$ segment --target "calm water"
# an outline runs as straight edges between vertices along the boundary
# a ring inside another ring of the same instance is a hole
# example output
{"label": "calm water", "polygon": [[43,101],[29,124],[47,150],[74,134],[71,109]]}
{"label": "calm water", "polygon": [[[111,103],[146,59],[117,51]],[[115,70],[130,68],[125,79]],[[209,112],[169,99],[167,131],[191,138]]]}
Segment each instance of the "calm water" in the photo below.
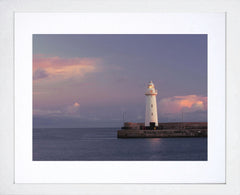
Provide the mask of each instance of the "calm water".
{"label": "calm water", "polygon": [[117,128],[96,128],[82,129],[84,128],[72,129],[63,128],[61,129],[33,129],[33,160],[42,161],[61,161],[100,160],[143,160],[151,160],[149,161],[157,160],[170,161],[187,160],[191,161],[202,160],[207,160],[207,138],[149,138],[117,139]]}

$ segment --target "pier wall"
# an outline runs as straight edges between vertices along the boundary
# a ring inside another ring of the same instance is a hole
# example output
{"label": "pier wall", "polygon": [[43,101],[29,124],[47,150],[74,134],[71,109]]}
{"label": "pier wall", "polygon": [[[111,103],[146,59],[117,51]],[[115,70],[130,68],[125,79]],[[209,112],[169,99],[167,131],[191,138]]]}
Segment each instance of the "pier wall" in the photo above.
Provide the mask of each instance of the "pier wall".
{"label": "pier wall", "polygon": [[205,129],[197,129],[193,130],[118,130],[118,138],[159,138],[176,137],[207,137],[207,130]]}
{"label": "pier wall", "polygon": [[146,130],[141,128],[144,127],[144,123],[134,123],[126,122],[123,127],[122,130],[118,130],[118,138],[154,138],[175,137],[207,137],[207,122],[186,122],[182,123],[178,122],[174,123],[159,123],[158,125],[160,129],[156,130]]}

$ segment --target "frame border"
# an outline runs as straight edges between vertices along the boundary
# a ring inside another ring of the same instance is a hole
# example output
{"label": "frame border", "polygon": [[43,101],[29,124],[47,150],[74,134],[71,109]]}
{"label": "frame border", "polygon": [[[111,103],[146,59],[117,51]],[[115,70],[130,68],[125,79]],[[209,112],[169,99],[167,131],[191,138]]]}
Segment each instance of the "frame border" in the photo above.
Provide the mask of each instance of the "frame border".
{"label": "frame border", "polygon": [[[0,73],[2,109],[0,111],[1,125],[0,134],[0,153],[3,157],[0,162],[0,194],[87,194],[132,194],[133,191],[138,194],[160,194],[158,193],[167,194],[221,194],[238,195],[240,192],[239,180],[240,181],[239,169],[240,159],[240,134],[238,130],[238,117],[240,114],[239,110],[240,106],[238,101],[240,97],[238,89],[240,82],[239,76],[240,68],[238,65],[239,59],[238,52],[240,49],[240,40],[239,36],[240,28],[238,24],[240,15],[239,11],[240,3],[236,1],[220,1],[220,2],[204,0],[200,2],[196,0],[190,2],[186,0],[174,0],[170,2],[161,1],[148,3],[143,0],[139,0],[135,3],[130,3],[125,0],[121,1],[103,1],[101,6],[95,1],[90,2],[84,1],[75,2],[74,0],[62,1],[53,0],[50,8],[46,0],[41,2],[35,1],[30,2],[25,0],[15,1],[11,1],[3,0],[0,5],[1,21],[0,21],[2,28],[0,38],[3,44],[0,45],[1,59]],[[227,12],[227,45],[226,88],[226,112],[226,145],[226,171],[227,177],[226,184],[197,184],[175,184],[171,185],[163,184],[103,184],[21,184],[14,184],[14,171],[13,167],[14,157],[13,150],[14,146],[13,131],[14,127],[13,120],[14,107],[13,104],[14,98],[13,87],[14,80],[13,73],[14,69],[13,62],[13,19],[14,11],[36,12],[43,11],[53,12],[57,10],[59,12],[70,11],[85,12],[152,12]]]}
{"label": "frame border", "polygon": [[[114,14],[96,13],[17,13],[16,15],[15,46],[15,143],[15,181],[18,183],[51,183],[55,182],[62,183],[225,183],[225,178],[225,98],[225,13],[162,13],[156,14],[144,13],[118,13]],[[209,130],[208,137],[208,161],[94,161],[52,161],[45,162],[32,161],[32,60],[32,34],[42,34],[154,34],[208,34],[208,126]]]}

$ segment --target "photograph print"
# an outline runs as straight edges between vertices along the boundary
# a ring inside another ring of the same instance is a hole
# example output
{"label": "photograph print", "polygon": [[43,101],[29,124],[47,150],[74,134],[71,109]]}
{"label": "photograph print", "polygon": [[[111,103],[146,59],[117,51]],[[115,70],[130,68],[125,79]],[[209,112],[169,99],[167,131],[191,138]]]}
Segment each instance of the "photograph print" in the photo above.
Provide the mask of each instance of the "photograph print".
{"label": "photograph print", "polygon": [[208,111],[207,100],[207,58],[208,38],[207,34],[32,34],[33,46],[33,81],[33,130],[33,161],[207,161],[208,151],[207,140],[208,130],[207,115]]}

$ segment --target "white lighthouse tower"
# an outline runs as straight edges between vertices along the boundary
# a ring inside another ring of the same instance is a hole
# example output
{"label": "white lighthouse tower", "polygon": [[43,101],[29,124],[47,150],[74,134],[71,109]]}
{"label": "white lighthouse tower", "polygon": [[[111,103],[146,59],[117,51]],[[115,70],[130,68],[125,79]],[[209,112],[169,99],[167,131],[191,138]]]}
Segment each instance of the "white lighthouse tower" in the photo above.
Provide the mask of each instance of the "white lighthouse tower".
{"label": "white lighthouse tower", "polygon": [[148,87],[145,94],[146,96],[146,104],[145,121],[145,126],[150,126],[150,122],[154,122],[156,127],[157,125],[158,127],[158,123],[157,106],[156,99],[157,91],[152,81],[148,83]]}

